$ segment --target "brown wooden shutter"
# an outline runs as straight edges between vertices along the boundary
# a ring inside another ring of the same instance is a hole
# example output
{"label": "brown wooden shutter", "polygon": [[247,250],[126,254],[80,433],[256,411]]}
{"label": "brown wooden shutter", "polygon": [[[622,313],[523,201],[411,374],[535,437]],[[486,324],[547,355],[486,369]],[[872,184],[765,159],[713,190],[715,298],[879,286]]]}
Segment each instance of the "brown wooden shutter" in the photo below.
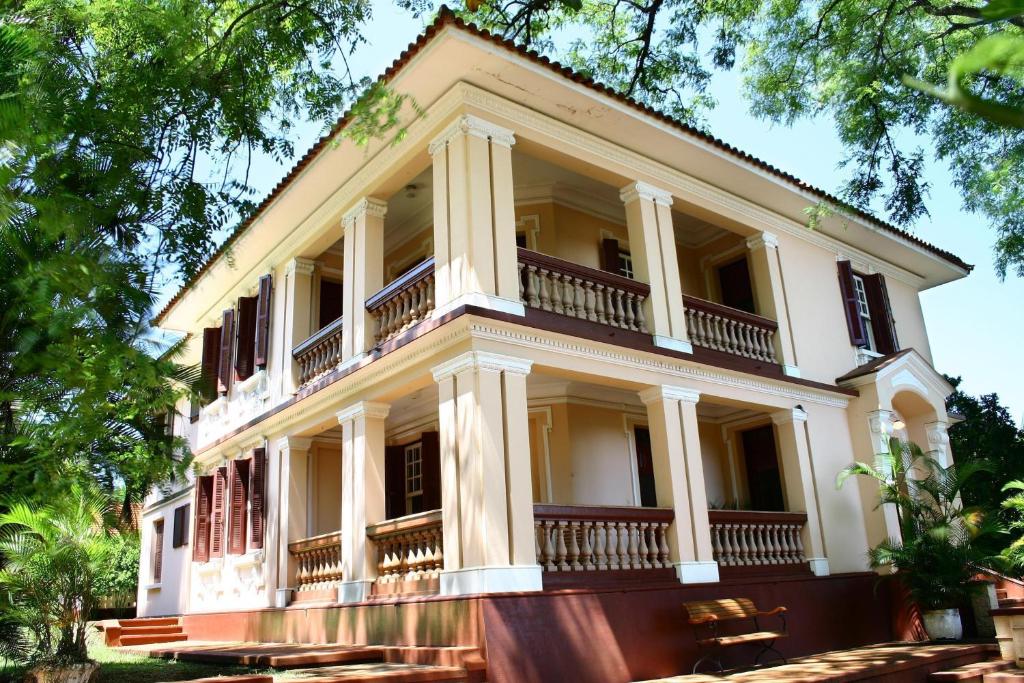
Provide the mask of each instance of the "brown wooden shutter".
{"label": "brown wooden shutter", "polygon": [[237,302],[236,339],[235,370],[235,378],[240,381],[251,377],[254,371],[255,340],[257,297],[240,297]]}
{"label": "brown wooden shutter", "polygon": [[621,274],[621,262],[619,244],[618,239],[606,238],[602,242],[602,251],[604,270],[616,274]]}
{"label": "brown wooden shutter", "polygon": [[884,277],[880,273],[863,276],[868,303],[871,316],[876,348],[876,352],[886,355],[899,351],[899,345]]}
{"label": "brown wooden shutter", "polygon": [[210,540],[210,528],[212,501],[214,484],[212,476],[201,476],[196,480],[195,537],[193,552],[193,560],[197,562],[205,562],[209,560]]}
{"label": "brown wooden shutter", "polygon": [[213,489],[211,511],[210,558],[224,557],[224,526],[227,467],[220,467],[215,472],[213,479]]}
{"label": "brown wooden shutter", "polygon": [[220,345],[220,357],[218,367],[218,391],[223,394],[227,393],[231,385],[234,333],[234,309],[227,309],[223,311]]}
{"label": "brown wooden shutter", "polygon": [[840,288],[843,300],[850,340],[854,346],[865,346],[868,342],[866,332],[859,311],[854,281],[852,266],[848,260],[837,261]]}
{"label": "brown wooden shutter", "polygon": [[246,553],[246,540],[249,486],[249,460],[245,460],[232,460],[229,467],[230,500],[228,553],[236,555]]}
{"label": "brown wooden shutter", "polygon": [[264,543],[266,512],[266,448],[260,447],[253,451],[250,485],[251,507],[250,540],[250,548],[255,549],[263,548]]}
{"label": "brown wooden shutter", "polygon": [[154,583],[160,583],[162,576],[162,564],[164,536],[164,520],[159,520],[154,523],[153,556],[152,579]]}
{"label": "brown wooden shutter", "polygon": [[221,335],[221,327],[204,328],[203,335],[203,343],[201,361],[201,382],[200,393],[204,399],[210,400],[216,395],[219,370]]}
{"label": "brown wooden shutter", "polygon": [[268,361],[270,329],[272,287],[272,275],[268,274],[260,277],[259,284],[256,313],[254,365],[258,368],[264,368]]}
{"label": "brown wooden shutter", "polygon": [[439,432],[423,432],[421,438],[423,505],[424,510],[435,510],[441,508],[441,479],[439,441]]}
{"label": "brown wooden shutter", "polygon": [[405,516],[405,475],[404,446],[391,446],[385,448],[385,515],[389,519]]}
{"label": "brown wooden shutter", "polygon": [[186,504],[178,507],[174,510],[172,536],[172,548],[178,548],[188,544],[189,522],[190,505]]}

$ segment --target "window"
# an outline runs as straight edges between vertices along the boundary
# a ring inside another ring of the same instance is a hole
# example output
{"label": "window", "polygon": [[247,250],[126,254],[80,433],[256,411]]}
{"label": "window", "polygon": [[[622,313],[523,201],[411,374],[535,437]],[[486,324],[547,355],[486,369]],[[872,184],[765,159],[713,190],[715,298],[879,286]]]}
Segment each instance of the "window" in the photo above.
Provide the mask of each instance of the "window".
{"label": "window", "polygon": [[518,248],[527,248],[527,237],[526,233],[521,231],[517,231],[516,236],[516,244]]}
{"label": "window", "polygon": [[858,313],[865,333],[866,341],[865,348],[872,351],[876,350],[876,345],[873,332],[870,307],[868,302],[867,289],[862,275],[854,274],[853,279],[856,297]]}
{"label": "window", "polygon": [[179,548],[188,544],[189,536],[189,524],[190,504],[177,507],[174,511],[172,534],[172,548]]}
{"label": "window", "polygon": [[423,511],[423,471],[422,444],[418,442],[407,446],[404,450],[406,514],[412,514]]}
{"label": "window", "polygon": [[619,263],[619,274],[630,279],[634,279],[634,272],[632,258],[630,252],[626,251],[620,250],[618,255]]}
{"label": "window", "polygon": [[151,577],[153,583],[160,583],[162,574],[162,556],[164,536],[164,520],[158,520],[154,522],[153,531],[153,538],[151,552]]}

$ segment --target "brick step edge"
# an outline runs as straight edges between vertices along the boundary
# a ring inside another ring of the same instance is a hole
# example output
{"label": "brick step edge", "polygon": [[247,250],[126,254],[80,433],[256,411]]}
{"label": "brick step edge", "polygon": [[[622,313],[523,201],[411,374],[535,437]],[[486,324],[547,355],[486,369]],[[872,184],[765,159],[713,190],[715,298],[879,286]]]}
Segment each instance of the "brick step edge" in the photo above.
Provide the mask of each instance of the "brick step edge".
{"label": "brick step edge", "polygon": [[179,634],[184,632],[182,627],[178,625],[168,625],[166,626],[140,626],[122,627],[121,632],[122,637],[130,635],[162,635]]}
{"label": "brick step edge", "polygon": [[272,676],[266,675],[260,675],[255,674],[249,675],[218,677],[195,679],[188,681],[182,681],[177,683],[274,683]]}
{"label": "brick step edge", "polygon": [[144,617],[139,618],[116,620],[116,623],[122,627],[172,626],[180,625],[180,617]]}
{"label": "brick step edge", "polygon": [[120,638],[120,646],[142,645],[187,641],[188,637],[187,634],[180,633],[178,634],[156,635],[125,635]]}
{"label": "brick step edge", "polygon": [[930,673],[927,679],[929,683],[959,682],[964,683],[982,683],[985,674],[995,673],[1012,667],[1014,663],[1004,660],[990,660],[961,666],[950,670]]}

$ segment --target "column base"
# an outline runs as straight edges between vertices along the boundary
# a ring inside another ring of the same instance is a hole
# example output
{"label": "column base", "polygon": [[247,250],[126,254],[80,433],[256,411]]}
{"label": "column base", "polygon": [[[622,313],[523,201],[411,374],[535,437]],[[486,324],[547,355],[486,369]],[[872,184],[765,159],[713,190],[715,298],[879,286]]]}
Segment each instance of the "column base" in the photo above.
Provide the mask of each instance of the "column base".
{"label": "column base", "polygon": [[689,354],[693,354],[693,347],[691,342],[658,335],[653,335],[653,342],[655,346]]}
{"label": "column base", "polygon": [[802,377],[800,370],[796,365],[782,365],[783,373],[787,376],[798,378]]}
{"label": "column base", "polygon": [[340,371],[348,368],[358,363],[368,355],[366,352],[362,352],[353,356],[339,364],[336,369]]}
{"label": "column base", "polygon": [[442,571],[440,577],[440,594],[445,595],[461,595],[485,593],[542,591],[542,571],[539,565],[482,567]]}
{"label": "column base", "polygon": [[685,584],[698,583],[716,583],[720,581],[719,570],[719,566],[717,562],[711,561],[709,562],[687,562],[677,563],[674,565],[677,577],[680,582]]}
{"label": "column base", "polygon": [[525,316],[525,306],[520,302],[478,292],[470,292],[461,295],[434,310],[432,316],[438,318],[462,306],[475,306],[519,316]]}
{"label": "column base", "polygon": [[830,576],[830,570],[827,558],[809,558],[808,561],[809,566],[813,574],[817,576]]}
{"label": "column base", "polygon": [[287,607],[291,599],[292,593],[292,589],[288,588],[277,589],[274,596],[274,602],[273,607],[278,608],[282,608]]}
{"label": "column base", "polygon": [[339,584],[338,589],[338,602],[343,604],[365,602],[371,594],[373,581],[367,580],[357,580],[353,581],[344,581]]}

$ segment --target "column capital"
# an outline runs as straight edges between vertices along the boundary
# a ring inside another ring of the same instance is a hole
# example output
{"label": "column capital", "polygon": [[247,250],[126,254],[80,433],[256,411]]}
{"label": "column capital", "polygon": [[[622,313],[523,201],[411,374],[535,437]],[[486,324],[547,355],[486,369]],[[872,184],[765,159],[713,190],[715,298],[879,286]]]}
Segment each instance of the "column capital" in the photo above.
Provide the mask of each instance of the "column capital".
{"label": "column capital", "polygon": [[949,445],[948,426],[948,422],[941,420],[931,422],[925,423],[926,437],[929,445],[933,450]]}
{"label": "column capital", "polygon": [[777,235],[770,232],[764,231],[747,238],[746,243],[749,250],[757,250],[763,248],[776,249],[779,243]]}
{"label": "column capital", "polygon": [[374,197],[364,197],[345,213],[342,220],[342,224],[347,228],[359,218],[365,215],[377,218],[383,219],[386,215],[388,208],[388,202]]}
{"label": "column capital", "polygon": [[620,189],[620,199],[625,204],[642,199],[666,206],[671,206],[673,202],[672,194],[670,192],[641,181],[637,181],[629,184]]}
{"label": "column capital", "polygon": [[469,369],[485,370],[495,372],[503,372],[525,376],[529,374],[532,367],[532,361],[511,356],[481,351],[469,351],[436,366],[431,370],[436,383]]}
{"label": "column capital", "polygon": [[342,423],[360,418],[379,419],[385,419],[389,415],[390,409],[390,405],[385,403],[365,401],[360,401],[340,411],[336,415],[339,423]]}
{"label": "column capital", "polygon": [[278,451],[284,451],[284,450],[305,452],[309,450],[312,444],[312,440],[306,437],[288,436],[283,436],[278,439],[276,443]]}
{"label": "column capital", "polygon": [[428,149],[429,154],[433,156],[445,148],[450,141],[459,136],[472,135],[506,147],[510,147],[515,144],[514,132],[473,115],[464,114],[451,123],[446,129],[429,144]]}
{"label": "column capital", "polygon": [[639,393],[640,400],[646,405],[654,403],[661,400],[676,400],[688,403],[698,403],[700,396],[700,392],[691,389],[669,385],[656,385],[644,390]]}
{"label": "column capital", "polygon": [[287,262],[285,270],[287,276],[288,275],[299,274],[308,276],[313,274],[315,265],[312,260],[301,257],[295,257]]}
{"label": "column capital", "polygon": [[877,435],[885,435],[887,438],[893,431],[893,424],[895,419],[895,415],[894,411],[883,409],[878,410],[867,412],[871,432]]}
{"label": "column capital", "polygon": [[807,417],[806,411],[799,407],[778,411],[771,414],[772,423],[779,425],[788,424],[792,422],[806,422]]}

